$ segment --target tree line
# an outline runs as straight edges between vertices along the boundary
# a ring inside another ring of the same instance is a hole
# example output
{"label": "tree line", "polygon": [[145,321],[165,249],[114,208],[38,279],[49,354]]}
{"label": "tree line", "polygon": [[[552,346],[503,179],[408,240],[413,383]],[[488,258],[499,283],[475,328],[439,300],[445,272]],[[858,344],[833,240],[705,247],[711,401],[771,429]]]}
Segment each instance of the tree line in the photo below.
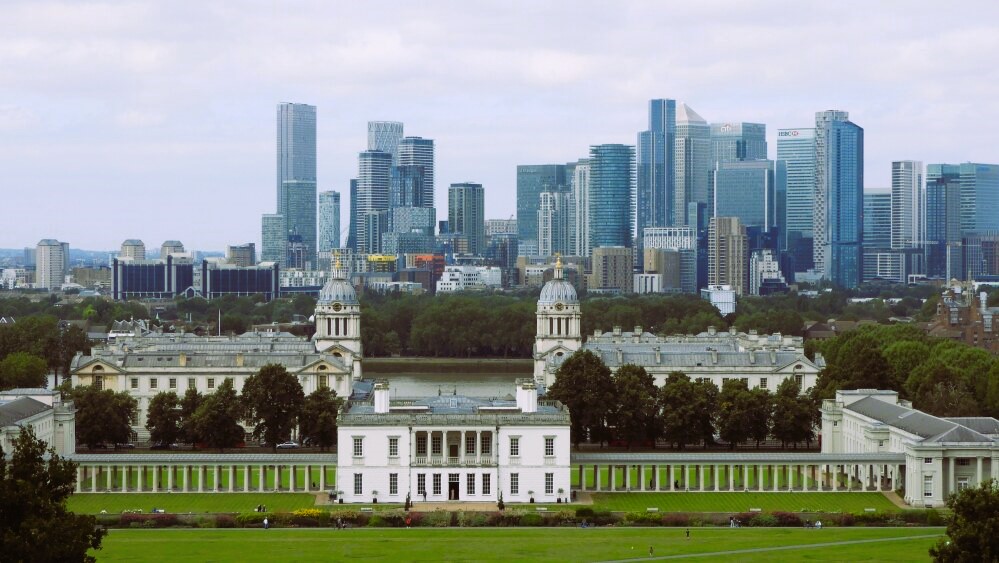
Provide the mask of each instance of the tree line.
{"label": "tree line", "polygon": [[785,380],[773,394],[767,389],[751,388],[741,379],[726,380],[720,390],[709,380],[694,381],[682,372],[670,372],[661,388],[655,385],[653,376],[640,366],[628,364],[622,366],[613,374],[598,356],[585,349],[572,355],[559,367],[554,384],[547,390],[547,397],[561,401],[570,410],[572,442],[577,446],[583,441],[651,446],[662,440],[675,450],[698,444],[713,445],[718,437],[732,448],[750,442],[760,443],[771,437],[781,441],[783,446],[814,441],[814,428],[818,414],[817,406],[810,396],[800,394],[800,388],[793,379]]}
{"label": "tree line", "polygon": [[73,325],[61,326],[57,318],[49,315],[39,315],[19,318],[15,323],[0,324],[0,390],[14,388],[37,387],[45,387],[47,382],[46,374],[68,375],[70,363],[75,354],[80,351],[89,352],[91,345],[84,331]]}
{"label": "tree line", "polygon": [[[252,435],[275,450],[279,442],[289,439],[296,428],[300,439],[309,438],[314,445],[325,450],[336,443],[336,417],[343,400],[330,388],[320,388],[306,396],[297,378],[280,365],[270,363],[245,380],[241,395],[237,393],[230,378],[224,379],[214,392],[205,395],[191,388],[181,397],[174,392],[160,392],[151,399],[145,424],[153,444],[168,446],[177,442],[221,450],[239,446],[244,442],[245,433],[241,422],[253,427]],[[105,444],[119,445],[129,442],[137,412],[137,401],[126,391],[117,392],[92,386],[81,386],[70,389],[67,384],[64,390],[77,409],[77,440],[92,449]]]}

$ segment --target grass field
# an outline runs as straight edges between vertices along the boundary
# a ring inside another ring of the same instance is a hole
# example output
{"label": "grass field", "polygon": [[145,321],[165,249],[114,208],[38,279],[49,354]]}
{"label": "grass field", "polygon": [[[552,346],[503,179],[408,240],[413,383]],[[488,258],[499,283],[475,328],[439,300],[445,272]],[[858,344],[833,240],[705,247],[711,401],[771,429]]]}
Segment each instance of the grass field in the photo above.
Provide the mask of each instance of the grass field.
{"label": "grass field", "polygon": [[891,512],[900,510],[880,493],[854,493],[778,492],[774,493],[736,492],[709,493],[592,493],[594,508],[613,511],[644,512],[650,507],[656,507],[665,512],[747,512],[752,508],[759,508],[764,511],[811,512],[836,512],[859,513],[870,507],[879,512]]}
{"label": "grass field", "polygon": [[89,514],[97,514],[104,510],[111,514],[117,514],[125,510],[140,509],[147,513],[154,507],[174,513],[237,512],[252,512],[258,504],[266,505],[268,511],[291,511],[299,508],[312,507],[315,503],[315,495],[300,493],[130,493],[105,493],[73,495],[68,499],[68,507],[73,512]]}
{"label": "grass field", "polygon": [[394,561],[606,561],[648,557],[650,545],[655,548],[655,557],[701,554],[697,560],[762,561],[928,561],[928,549],[944,531],[939,528],[858,528],[811,530],[805,529],[741,529],[693,528],[689,541],[681,528],[630,528],[596,529],[563,528],[419,529],[364,529],[340,531],[326,529],[218,530],[112,530],[97,555],[99,561],[148,561],[154,553],[157,560],[181,561],[339,561],[360,559]]}

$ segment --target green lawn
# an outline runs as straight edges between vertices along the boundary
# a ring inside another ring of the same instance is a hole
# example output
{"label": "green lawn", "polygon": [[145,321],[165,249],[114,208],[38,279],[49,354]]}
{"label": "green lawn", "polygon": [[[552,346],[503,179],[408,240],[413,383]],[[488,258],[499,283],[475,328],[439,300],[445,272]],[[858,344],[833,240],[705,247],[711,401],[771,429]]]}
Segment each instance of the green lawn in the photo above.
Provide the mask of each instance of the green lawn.
{"label": "green lawn", "polygon": [[[647,557],[649,546],[654,547],[656,556],[705,554],[697,560],[726,559],[740,561],[928,561],[927,551],[941,533],[943,529],[866,528],[808,529],[692,528],[689,541],[680,528],[615,528],[609,529],[543,528],[446,529],[418,528],[414,529],[366,529],[338,531],[328,529],[216,530],[186,529],[148,530],[112,530],[104,540],[104,548],[95,554],[100,561],[148,561],[152,557],[173,562],[190,561],[343,561],[348,560],[427,561],[473,560],[478,561],[594,561]],[[807,548],[809,544],[866,541],[880,541]],[[750,549],[767,550],[754,553],[722,553]],[[776,550],[785,546],[801,546],[794,549]]]}
{"label": "green lawn", "polygon": [[799,512],[838,512],[861,513],[867,508],[874,508],[879,512],[898,511],[899,509],[880,493],[849,493],[783,492],[767,493],[725,492],[711,493],[684,492],[680,493],[592,493],[594,508],[614,511],[645,512],[648,507],[656,507],[665,512],[747,512],[752,508],[759,508],[766,512],[776,511]]}
{"label": "green lawn", "polygon": [[80,494],[71,496],[68,501],[68,506],[71,511],[79,513],[96,514],[104,510],[111,514],[117,514],[125,510],[140,509],[148,513],[153,507],[160,508],[172,513],[239,512],[252,512],[258,504],[266,505],[268,511],[290,511],[315,505],[315,495],[302,493],[106,493],[101,494]]}

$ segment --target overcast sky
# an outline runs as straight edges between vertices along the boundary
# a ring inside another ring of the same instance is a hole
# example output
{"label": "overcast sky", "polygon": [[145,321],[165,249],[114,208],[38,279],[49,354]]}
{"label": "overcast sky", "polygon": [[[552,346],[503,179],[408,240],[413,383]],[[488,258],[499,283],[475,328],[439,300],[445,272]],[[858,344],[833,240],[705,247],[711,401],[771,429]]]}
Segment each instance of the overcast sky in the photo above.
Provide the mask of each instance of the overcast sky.
{"label": "overcast sky", "polygon": [[179,239],[190,249],[224,249],[225,245],[260,240],[260,214],[275,211],[275,105],[285,100],[318,106],[318,189],[342,192],[345,221],[349,181],[357,172],[357,153],[365,148],[367,120],[403,120],[406,133],[435,139],[438,216],[446,219],[447,185],[472,180],[485,185],[487,218],[506,218],[515,212],[516,165],[572,161],[587,155],[589,144],[635,143],[636,133],[645,128],[647,99],[664,97],[686,102],[707,120],[765,122],[773,158],[777,128],[812,126],[817,110],[841,109],[865,129],[867,190],[888,187],[892,159],[919,159],[925,162],[999,161],[999,10],[996,2],[722,2],[350,2],[0,2],[0,247],[33,246],[40,238],[57,238],[83,249],[115,249],[125,238],[139,238],[155,249],[166,239]]}

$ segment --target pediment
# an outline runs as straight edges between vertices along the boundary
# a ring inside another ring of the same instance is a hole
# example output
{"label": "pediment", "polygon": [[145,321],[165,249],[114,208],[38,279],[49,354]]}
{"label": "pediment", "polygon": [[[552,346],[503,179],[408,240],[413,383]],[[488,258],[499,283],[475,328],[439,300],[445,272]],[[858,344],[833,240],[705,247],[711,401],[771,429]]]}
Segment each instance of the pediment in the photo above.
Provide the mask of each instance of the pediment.
{"label": "pediment", "polygon": [[73,374],[82,375],[84,374],[89,375],[95,373],[105,373],[122,374],[127,372],[125,370],[101,358],[91,358],[90,360],[73,370]]}

